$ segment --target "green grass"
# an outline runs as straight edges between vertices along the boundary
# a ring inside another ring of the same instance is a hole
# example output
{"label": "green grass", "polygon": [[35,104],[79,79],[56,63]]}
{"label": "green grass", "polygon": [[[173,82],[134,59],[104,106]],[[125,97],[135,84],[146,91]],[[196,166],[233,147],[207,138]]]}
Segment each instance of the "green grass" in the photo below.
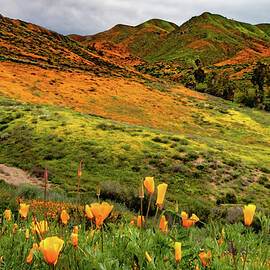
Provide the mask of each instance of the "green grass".
{"label": "green grass", "polygon": [[[121,205],[114,203],[112,212],[104,221],[101,229],[97,229],[95,217],[90,221],[84,214],[84,205],[76,205],[67,199],[63,203],[53,200],[46,203],[41,200],[20,198],[21,201],[29,205],[29,211],[26,219],[20,218],[19,209],[19,201],[15,201],[15,190],[0,182],[0,190],[5,189],[9,192],[0,192],[0,203],[13,201],[12,205],[0,205],[1,230],[0,245],[0,257],[1,267],[7,270],[12,269],[49,269],[53,268],[47,262],[41,250],[35,250],[31,262],[26,264],[27,257],[34,244],[40,245],[41,241],[53,236],[57,236],[64,242],[59,254],[58,259],[53,269],[91,269],[95,270],[132,269],[136,267],[149,270],[156,269],[198,269],[205,269],[203,262],[200,258],[201,252],[209,252],[211,255],[207,263],[209,269],[223,269],[227,270],[246,269],[254,269],[269,270],[270,241],[269,237],[270,219],[265,213],[257,209],[250,227],[245,227],[242,208],[234,208],[231,215],[232,224],[225,222],[210,221],[206,225],[201,218],[202,211],[194,213],[201,219],[190,227],[183,227],[181,212],[183,208],[180,201],[180,211],[170,207],[164,207],[159,213],[157,221],[152,217],[145,221],[143,228],[136,227],[137,222],[131,225],[131,221],[138,216],[138,213],[133,214],[129,212]],[[48,230],[42,234],[38,234],[33,228],[33,218],[38,222],[43,221],[47,212]],[[181,242],[181,260],[178,266],[175,260],[175,242]],[[162,233],[159,227],[161,216],[163,214],[168,222],[168,230]],[[75,226],[78,226],[78,243],[76,247],[72,246],[71,236]],[[64,207],[69,217],[66,226],[62,224],[60,215]],[[11,219],[9,222],[3,212],[7,209],[12,209]],[[27,187],[21,195],[27,195],[34,188]],[[148,261],[145,254],[147,252],[153,261]],[[30,237],[26,239],[27,229]],[[220,213],[216,209],[216,217]],[[189,215],[194,212],[190,209]],[[17,229],[13,230],[17,224]]]}

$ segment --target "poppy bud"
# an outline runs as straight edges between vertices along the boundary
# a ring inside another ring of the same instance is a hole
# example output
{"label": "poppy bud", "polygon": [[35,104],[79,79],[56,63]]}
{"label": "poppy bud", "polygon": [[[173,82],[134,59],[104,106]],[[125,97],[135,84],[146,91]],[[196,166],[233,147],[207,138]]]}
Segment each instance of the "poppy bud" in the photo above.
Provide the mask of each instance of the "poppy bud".
{"label": "poppy bud", "polygon": [[256,208],[256,206],[252,204],[248,204],[250,205],[244,206],[243,215],[244,213],[244,221],[246,226],[250,226],[252,223]]}
{"label": "poppy bud", "polygon": [[144,184],[145,187],[150,194],[153,194],[155,189],[154,178],[155,177],[145,177]]}
{"label": "poppy bud", "polygon": [[177,263],[181,261],[181,243],[179,242],[175,242],[175,259]]}
{"label": "poppy bud", "polygon": [[157,198],[156,205],[161,208],[162,208],[163,203],[164,201],[167,188],[168,185],[164,183],[163,183],[157,186]]}

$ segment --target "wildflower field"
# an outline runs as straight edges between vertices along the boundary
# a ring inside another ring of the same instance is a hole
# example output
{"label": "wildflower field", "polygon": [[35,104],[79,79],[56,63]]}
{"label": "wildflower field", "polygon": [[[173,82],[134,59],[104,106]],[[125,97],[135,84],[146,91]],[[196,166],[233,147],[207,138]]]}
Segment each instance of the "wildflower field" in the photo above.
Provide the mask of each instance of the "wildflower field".
{"label": "wildflower field", "polygon": [[[156,184],[153,177],[146,177],[138,187],[139,193],[138,200],[141,206],[140,210],[136,213],[121,209],[117,203],[100,201],[102,190],[98,185],[95,198],[81,206],[79,192],[73,202],[47,201],[46,184],[44,190],[44,200],[28,200],[18,196],[13,203],[13,209],[1,209],[0,246],[1,269],[147,269],[270,269],[270,218],[263,211],[257,211],[255,204],[243,205],[242,222],[231,224],[214,221],[204,224],[196,213],[187,213],[181,207],[181,202],[176,202],[169,207],[164,207],[168,185],[164,183]],[[1,205],[11,206],[12,199],[7,188],[7,192],[1,191]],[[156,204],[155,215],[149,215],[151,200]],[[259,228],[253,226],[254,215],[259,221]],[[81,170],[80,165],[78,175],[78,191],[80,182]],[[47,175],[45,170],[45,184]]]}

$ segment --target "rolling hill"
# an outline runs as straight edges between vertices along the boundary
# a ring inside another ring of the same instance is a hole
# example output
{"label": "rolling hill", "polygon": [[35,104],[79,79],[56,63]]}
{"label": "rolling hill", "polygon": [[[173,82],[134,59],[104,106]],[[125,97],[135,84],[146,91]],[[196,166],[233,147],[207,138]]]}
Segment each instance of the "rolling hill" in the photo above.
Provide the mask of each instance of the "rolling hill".
{"label": "rolling hill", "polygon": [[0,37],[0,55],[1,61],[10,61],[39,66],[43,68],[53,68],[59,70],[75,69],[83,72],[84,71],[97,75],[117,75],[132,76],[132,72],[129,70],[108,60],[94,52],[87,50],[79,43],[70,38],[36,25],[17,20],[6,18],[0,15],[0,22],[1,26]]}
{"label": "rolling hill", "polygon": [[135,27],[123,25],[118,25],[107,31],[92,36],[88,36],[84,42],[90,42],[90,44],[94,42],[109,41],[117,44],[120,46],[125,46],[129,52],[151,63],[162,61],[176,63],[183,65],[189,65],[198,58],[202,61],[204,65],[214,64],[230,58],[235,57],[244,49],[255,59],[262,57],[269,57],[270,37],[268,33],[270,25],[264,24],[258,26],[240,22],[226,18],[220,15],[212,14],[206,12],[199,16],[194,17],[180,26],[161,20],[151,20],[139,25]]}
{"label": "rolling hill", "polygon": [[[119,25],[103,33],[85,37],[74,35],[67,37],[32,24],[0,16],[0,140],[1,146],[0,163],[21,168],[38,177],[42,176],[43,168],[47,165],[53,186],[73,194],[78,164],[82,158],[84,162],[81,192],[93,193],[98,183],[105,182],[107,197],[122,196],[109,186],[117,185],[119,189],[136,188],[140,180],[147,175],[154,175],[159,183],[163,181],[170,184],[168,199],[184,201],[187,205],[198,201],[201,208],[204,204],[227,203],[247,203],[255,200],[263,207],[269,207],[269,191],[270,117],[269,113],[240,106],[228,101],[188,89],[175,82],[152,77],[143,70],[138,71],[138,66],[144,65],[156,72],[162,66],[162,71],[169,76],[174,73],[179,76],[182,68],[188,70],[198,56],[206,66],[210,70],[228,68],[233,71],[234,65],[242,65],[245,70],[261,57],[268,61],[269,46],[268,25],[255,26],[230,20],[218,15],[204,13],[179,27],[172,23],[155,19],[134,27]],[[244,51],[252,57],[240,57]]]}

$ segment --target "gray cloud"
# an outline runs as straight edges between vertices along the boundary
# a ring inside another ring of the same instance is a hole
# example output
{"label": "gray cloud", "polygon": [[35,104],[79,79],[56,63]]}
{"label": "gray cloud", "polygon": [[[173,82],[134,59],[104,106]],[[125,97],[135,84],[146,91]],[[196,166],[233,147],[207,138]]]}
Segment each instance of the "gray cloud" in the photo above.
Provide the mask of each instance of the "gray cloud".
{"label": "gray cloud", "polygon": [[5,16],[30,22],[45,27],[63,34],[75,33],[84,35],[97,33],[108,29],[119,23],[131,25],[137,25],[149,19],[156,18],[167,20],[180,25],[192,17],[197,16],[206,11],[222,15],[237,20],[254,24],[267,22],[270,23],[270,0],[264,0],[186,0],[90,0],[0,0],[0,13]]}

